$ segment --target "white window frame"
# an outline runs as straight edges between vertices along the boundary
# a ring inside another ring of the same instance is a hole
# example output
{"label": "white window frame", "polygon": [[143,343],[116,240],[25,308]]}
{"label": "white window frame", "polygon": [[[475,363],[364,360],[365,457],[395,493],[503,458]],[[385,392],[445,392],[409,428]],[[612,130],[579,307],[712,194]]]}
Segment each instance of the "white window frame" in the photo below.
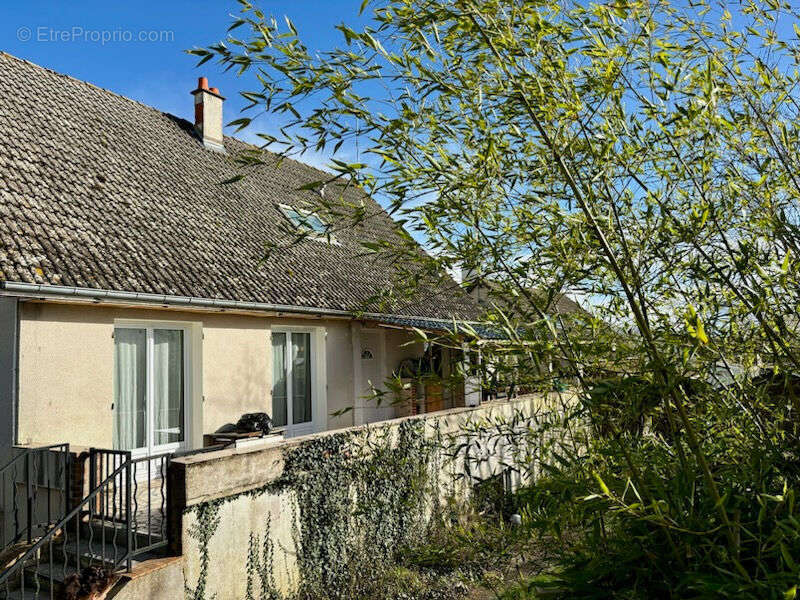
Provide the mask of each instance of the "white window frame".
{"label": "white window frame", "polygon": [[[192,344],[191,331],[193,325],[183,322],[115,320],[113,329],[142,329],[146,330],[146,384],[147,420],[146,429],[147,443],[145,447],[131,450],[132,457],[155,456],[167,454],[190,447],[191,443],[191,431],[193,402],[191,350]],[[154,446],[154,412],[153,408],[155,395],[153,374],[154,370],[153,333],[156,329],[179,330],[183,331],[183,376],[184,432],[183,441]]]}
{"label": "white window frame", "polygon": [[[283,431],[286,438],[310,434],[325,429],[326,421],[327,398],[325,340],[325,327],[312,327],[275,325],[271,327],[271,336],[275,333],[286,334],[287,345],[291,346],[289,337],[294,333],[305,333],[310,334],[311,386],[311,421],[299,424],[292,424],[292,367],[291,352],[284,352],[287,383],[286,393],[287,399],[287,405],[286,409],[287,421],[286,425],[277,427],[275,431]],[[270,411],[273,412],[273,393],[275,377],[274,368],[274,356],[270,361],[272,379],[270,389]],[[272,339],[270,339],[269,351],[272,357]]]}

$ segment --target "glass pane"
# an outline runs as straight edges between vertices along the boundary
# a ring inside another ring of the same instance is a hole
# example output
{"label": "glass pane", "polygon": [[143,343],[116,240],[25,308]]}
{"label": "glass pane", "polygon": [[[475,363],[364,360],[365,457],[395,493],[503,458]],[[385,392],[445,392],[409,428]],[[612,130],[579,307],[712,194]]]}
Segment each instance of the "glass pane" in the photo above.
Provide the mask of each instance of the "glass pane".
{"label": "glass pane", "polygon": [[323,222],[318,216],[311,214],[306,217],[306,223],[309,228],[314,232],[323,234],[326,233],[327,229],[326,225]]}
{"label": "glass pane", "polygon": [[285,352],[286,346],[286,333],[272,333],[273,373],[272,406],[272,418],[274,427],[287,425],[287,384]]}
{"label": "glass pane", "polygon": [[323,220],[318,216],[310,212],[297,210],[287,207],[281,207],[282,211],[295,227],[302,230],[303,229],[316,233],[323,234],[327,232],[327,227]]}
{"label": "glass pane", "polygon": [[292,422],[296,424],[310,422],[312,418],[311,405],[311,372],[310,333],[293,333],[291,337],[292,343]]}
{"label": "glass pane", "polygon": [[130,450],[147,446],[146,435],[147,409],[146,394],[146,329],[138,329],[118,328],[114,333],[115,356],[114,367],[114,408],[113,445],[114,449]]}
{"label": "glass pane", "polygon": [[159,445],[184,441],[184,389],[183,330],[155,329],[153,333],[154,340],[153,357],[154,399],[153,403],[154,417],[154,430],[153,445]]}
{"label": "glass pane", "polygon": [[282,207],[283,212],[286,216],[296,228],[301,227],[303,222],[301,215],[296,211],[290,208],[286,207]]}

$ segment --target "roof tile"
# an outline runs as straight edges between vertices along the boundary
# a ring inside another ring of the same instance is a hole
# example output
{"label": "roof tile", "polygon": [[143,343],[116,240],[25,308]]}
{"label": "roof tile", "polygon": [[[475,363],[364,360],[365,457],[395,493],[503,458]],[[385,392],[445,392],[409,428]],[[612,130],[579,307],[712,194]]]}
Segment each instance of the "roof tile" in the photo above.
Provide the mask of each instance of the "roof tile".
{"label": "roof tile", "polygon": [[298,188],[308,182],[323,179],[327,174],[291,159],[266,165],[245,179],[229,186],[220,184],[238,171],[232,156],[251,146],[226,136],[227,155],[205,149],[194,133],[192,123],[93,86],[0,52],[0,170],[0,279],[140,292],[357,311],[368,310],[431,318],[476,318],[479,308],[449,277],[430,282],[418,298],[405,299],[390,307],[370,306],[367,301],[392,283],[390,260],[383,256],[364,257],[361,241],[395,240],[399,227],[379,205],[356,188],[345,191],[348,200],[366,203],[370,222],[337,230],[337,245],[311,240],[278,252],[262,263],[265,244],[286,241],[286,221],[277,204],[302,205],[312,198]]}

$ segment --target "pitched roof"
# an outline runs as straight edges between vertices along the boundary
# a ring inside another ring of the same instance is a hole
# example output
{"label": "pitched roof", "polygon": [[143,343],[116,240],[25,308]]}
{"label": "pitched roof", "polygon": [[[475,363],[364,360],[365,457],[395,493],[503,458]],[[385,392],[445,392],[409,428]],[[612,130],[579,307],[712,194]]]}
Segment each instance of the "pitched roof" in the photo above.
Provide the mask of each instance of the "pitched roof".
{"label": "pitched roof", "polygon": [[351,201],[363,201],[370,219],[356,226],[346,225],[336,235],[337,245],[309,239],[296,246],[281,250],[262,263],[266,244],[286,241],[286,219],[277,204],[303,206],[311,192],[297,190],[304,184],[327,178],[328,174],[291,159],[261,167],[247,178],[229,185],[220,184],[237,173],[233,156],[251,146],[226,136],[227,155],[205,149],[188,121],[0,52],[0,286],[4,281],[355,311],[365,310],[434,318],[475,318],[479,312],[474,302],[448,276],[432,282],[423,293],[388,307],[368,304],[378,291],[391,286],[391,264],[386,256],[365,256],[361,241],[395,240],[399,226],[370,198],[356,188],[345,191]]}
{"label": "pitched roof", "polygon": [[[487,307],[494,303],[506,309],[517,312],[535,312],[531,303],[524,295],[510,296],[507,288],[490,278],[483,278],[467,283],[466,288],[473,296],[481,307]],[[562,315],[586,313],[585,309],[578,303],[563,293],[552,293],[542,288],[528,288],[539,308],[549,315]]]}
{"label": "pitched roof", "polygon": [[483,340],[505,340],[509,338],[501,327],[488,323],[471,323],[467,326],[462,322],[446,321],[446,320],[415,317],[408,317],[389,315],[375,320],[380,326],[396,326],[404,329],[413,328],[425,331],[450,334],[455,333],[463,334],[467,332],[478,337]]}
{"label": "pitched roof", "polygon": [[552,314],[560,314],[564,315],[585,312],[585,309],[582,308],[579,303],[562,293],[558,295],[551,301],[549,311]]}

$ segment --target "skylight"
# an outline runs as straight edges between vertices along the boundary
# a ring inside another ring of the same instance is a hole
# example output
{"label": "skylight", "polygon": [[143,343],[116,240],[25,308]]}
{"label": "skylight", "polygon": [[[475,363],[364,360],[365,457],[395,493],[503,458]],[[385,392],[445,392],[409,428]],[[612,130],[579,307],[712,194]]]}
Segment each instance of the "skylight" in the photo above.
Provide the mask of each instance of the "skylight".
{"label": "skylight", "polygon": [[325,235],[328,231],[328,225],[318,216],[310,211],[294,208],[284,205],[280,205],[281,210],[293,225],[299,230],[320,235]]}

